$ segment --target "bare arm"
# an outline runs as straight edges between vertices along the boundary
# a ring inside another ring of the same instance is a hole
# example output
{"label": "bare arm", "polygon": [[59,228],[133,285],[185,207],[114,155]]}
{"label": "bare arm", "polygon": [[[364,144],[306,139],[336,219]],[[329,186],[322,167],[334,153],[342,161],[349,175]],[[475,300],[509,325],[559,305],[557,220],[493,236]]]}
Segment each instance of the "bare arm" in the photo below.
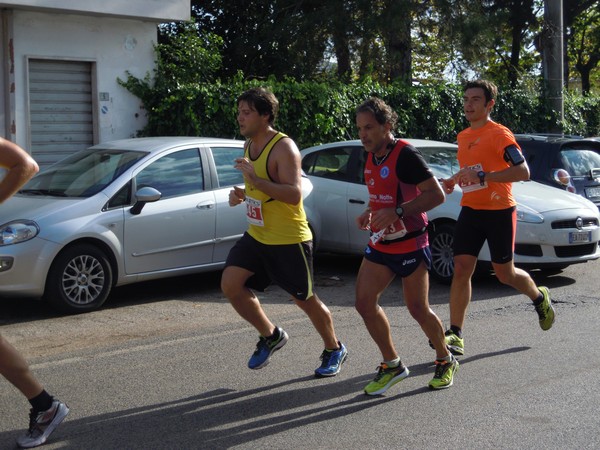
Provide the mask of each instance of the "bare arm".
{"label": "bare arm", "polygon": [[[526,162],[509,167],[500,171],[492,172],[486,172],[484,181],[506,183],[528,180],[530,176],[529,168]],[[477,175],[478,171],[468,168],[463,168],[454,175],[464,182],[468,182],[475,183],[479,182],[479,178]]]}
{"label": "bare arm", "polygon": [[15,193],[40,170],[38,165],[27,152],[17,145],[0,137],[0,165],[8,170],[7,174],[0,183],[0,203],[4,202]]}
{"label": "bare arm", "polygon": [[[404,216],[414,215],[431,210],[445,201],[445,194],[436,178],[432,177],[416,185],[421,193],[413,199],[401,205],[404,210]],[[398,217],[395,212],[395,208],[383,208],[372,213],[371,222],[379,229],[386,228],[396,221]]]}
{"label": "bare arm", "polygon": [[261,178],[257,176],[250,162],[244,159],[238,160],[235,167],[242,171],[246,180],[256,188],[276,200],[291,204],[295,204],[299,203],[302,197],[301,176],[301,158],[298,148],[292,140],[286,138],[278,142],[272,150],[268,162],[268,171],[273,181]]}

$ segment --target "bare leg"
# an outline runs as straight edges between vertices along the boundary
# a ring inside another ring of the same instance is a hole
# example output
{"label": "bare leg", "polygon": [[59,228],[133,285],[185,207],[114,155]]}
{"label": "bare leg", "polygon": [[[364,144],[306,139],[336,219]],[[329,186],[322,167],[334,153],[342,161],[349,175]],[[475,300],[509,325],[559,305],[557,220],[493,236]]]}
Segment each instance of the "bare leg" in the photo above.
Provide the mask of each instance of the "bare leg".
{"label": "bare leg", "polygon": [[513,261],[502,264],[492,263],[497,278],[504,284],[509,285],[530,298],[533,302],[538,297],[540,293],[535,283],[529,274],[520,268],[515,268]]}
{"label": "bare leg", "polygon": [[305,301],[294,299],[295,303],[306,313],[323,340],[326,349],[334,349],[338,348],[338,340],[335,334],[333,322],[331,314],[326,305],[315,294]]}
{"label": "bare leg", "polygon": [[24,394],[27,399],[31,399],[40,394],[43,390],[43,386],[39,383],[30,370],[26,361],[22,355],[7,341],[0,335],[0,373],[11,383]]}
{"label": "bare leg", "polygon": [[428,337],[436,351],[436,357],[440,359],[447,357],[449,353],[445,343],[444,329],[441,321],[438,317],[431,309],[428,302],[429,280],[428,272],[424,263],[422,263],[410,276],[403,278],[403,288],[404,300],[411,315],[419,324],[427,337]]}
{"label": "bare leg", "polygon": [[450,292],[450,324],[456,326],[463,328],[466,312],[471,299],[472,290],[471,287],[471,278],[474,272],[477,261],[477,257],[470,255],[454,255],[454,272]]}
{"label": "bare leg", "polygon": [[380,296],[394,278],[395,274],[388,268],[363,259],[357,278],[356,285],[356,297],[355,308],[361,316],[371,336],[381,352],[384,361],[389,361],[399,357],[393,343],[389,322],[385,313],[378,303]]}
{"label": "bare leg", "polygon": [[274,332],[275,328],[274,324],[269,320],[261,306],[259,301],[252,291],[245,286],[245,282],[253,273],[242,268],[233,266],[229,266],[223,271],[221,283],[221,289],[239,315],[255,327],[261,336],[269,336]]}

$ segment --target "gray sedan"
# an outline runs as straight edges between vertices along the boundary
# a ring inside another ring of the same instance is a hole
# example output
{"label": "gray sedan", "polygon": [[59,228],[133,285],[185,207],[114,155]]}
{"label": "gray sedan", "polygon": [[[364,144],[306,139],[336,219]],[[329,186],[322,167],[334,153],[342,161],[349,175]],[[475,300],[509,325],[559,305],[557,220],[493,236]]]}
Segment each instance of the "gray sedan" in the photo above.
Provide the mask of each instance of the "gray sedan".
{"label": "gray sedan", "polygon": [[235,158],[243,156],[243,141],[226,139],[165,137],[120,140],[98,145],[70,156],[38,174],[16,195],[0,207],[0,295],[42,297],[64,312],[82,312],[99,308],[105,301],[113,287],[135,282],[222,268],[230,248],[246,229],[245,207],[231,208],[228,203],[230,186],[243,184],[241,173],[233,168]]}

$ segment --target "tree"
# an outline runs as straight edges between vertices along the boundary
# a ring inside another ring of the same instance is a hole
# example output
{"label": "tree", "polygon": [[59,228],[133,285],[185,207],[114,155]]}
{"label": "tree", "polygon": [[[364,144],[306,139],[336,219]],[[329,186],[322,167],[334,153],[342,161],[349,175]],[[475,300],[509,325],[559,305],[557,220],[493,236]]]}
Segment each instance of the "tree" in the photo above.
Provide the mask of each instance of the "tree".
{"label": "tree", "polygon": [[566,34],[568,41],[567,61],[571,63],[580,76],[581,80],[581,90],[584,95],[589,95],[591,88],[591,83],[592,71],[597,68],[600,63],[600,2],[597,1],[593,2],[584,2],[586,5],[578,5],[579,9],[571,8],[565,13],[568,23]]}

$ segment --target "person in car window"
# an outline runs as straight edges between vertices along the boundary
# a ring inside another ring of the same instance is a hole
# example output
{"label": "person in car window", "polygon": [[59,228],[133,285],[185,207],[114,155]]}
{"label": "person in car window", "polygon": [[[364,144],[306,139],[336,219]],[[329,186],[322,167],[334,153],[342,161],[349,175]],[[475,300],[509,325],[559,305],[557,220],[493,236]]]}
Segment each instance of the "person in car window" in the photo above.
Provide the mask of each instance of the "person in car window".
{"label": "person in car window", "polygon": [[454,270],[450,294],[450,329],[446,331],[446,343],[455,355],[464,355],[464,341],[462,333],[466,312],[472,295],[471,278],[475,269],[479,253],[486,239],[490,250],[493,269],[499,281],[512,287],[531,298],[539,317],[539,325],[544,331],[551,328],[555,318],[555,312],[551,302],[549,291],[546,287],[538,287],[527,272],[514,266],[513,260],[516,228],[516,202],[512,194],[512,182],[529,179],[529,168],[511,131],[502,125],[491,120],[490,115],[496,101],[497,87],[486,79],[467,82],[464,88],[464,114],[471,126],[458,134],[458,159],[460,170],[450,178],[441,180],[446,193],[452,192],[457,183],[463,191],[461,203],[462,207],[456,224],[453,249],[454,255]]}
{"label": "person in car window", "polygon": [[370,238],[357,277],[355,306],[382,355],[383,360],[374,379],[363,389],[367,395],[381,395],[392,386],[408,376],[409,370],[401,361],[392,339],[389,322],[385,313],[378,303],[380,296],[396,276],[401,276],[404,301],[412,317],[417,321],[436,349],[435,373],[429,384],[430,389],[444,389],[451,386],[459,365],[458,361],[450,354],[444,342],[444,328],[442,322],[430,308],[428,299],[429,273],[432,257],[429,249],[426,212],[444,202],[445,194],[419,151],[401,139],[396,139],[393,134],[398,115],[380,98],[371,98],[360,105],[356,111],[356,122],[360,139],[367,153],[364,177],[369,193],[369,207],[356,219],[358,227],[370,231]]}
{"label": "person in car window", "polygon": [[[29,429],[25,434],[17,439],[17,444],[23,448],[32,448],[43,444],[54,430],[63,420],[69,412],[68,406],[51,396],[44,388],[32,373],[25,359],[4,337],[0,334],[0,373],[26,397],[31,405]],[[0,203],[4,202],[20,189],[23,185],[37,173],[39,168],[36,162],[19,146],[0,137],[0,166],[7,170],[0,184]]]}
{"label": "person in car window", "polygon": [[336,337],[330,311],[313,290],[313,249],[312,236],[303,206],[302,194],[300,153],[293,140],[273,128],[279,105],[278,101],[271,91],[263,88],[255,88],[245,92],[237,99],[239,132],[246,138],[244,157],[235,161],[235,167],[244,174],[245,188],[235,187],[230,191],[229,204],[235,206],[244,203],[247,211],[248,230],[230,251],[222,276],[221,288],[238,314],[254,326],[261,336],[248,363],[249,369],[261,369],[268,364],[273,353],[284,346],[288,339],[288,334],[269,320],[253,290],[262,291],[273,281],[291,295],[293,300],[308,316],[323,340],[325,348],[321,355],[322,364],[315,371],[315,377],[331,377],[337,375],[347,357],[347,349]]}

